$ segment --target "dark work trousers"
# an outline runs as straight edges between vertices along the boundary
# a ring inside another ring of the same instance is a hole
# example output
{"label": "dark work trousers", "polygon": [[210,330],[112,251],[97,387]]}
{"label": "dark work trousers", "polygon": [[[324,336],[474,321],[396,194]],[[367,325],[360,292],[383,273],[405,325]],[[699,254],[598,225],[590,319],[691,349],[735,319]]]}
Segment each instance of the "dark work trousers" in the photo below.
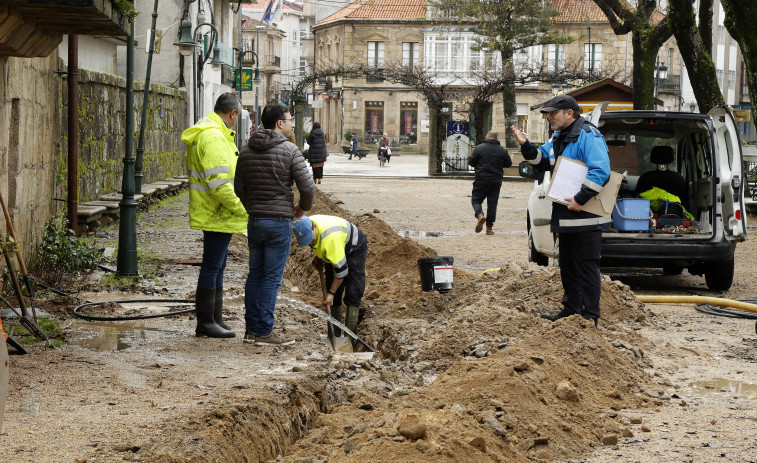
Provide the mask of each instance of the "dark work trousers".
{"label": "dark work trousers", "polygon": [[471,201],[474,211],[475,217],[484,212],[481,207],[485,198],[487,202],[486,225],[490,228],[496,220],[496,212],[502,181],[501,179],[497,180],[486,180],[476,179],[473,183],[472,197]]}
{"label": "dark work trousers", "polygon": [[[346,306],[351,307],[359,307],[365,290],[365,269],[367,254],[367,240],[362,230],[358,229],[358,240],[356,245],[352,247],[346,257],[348,269],[348,273],[342,284],[337,290],[332,301],[334,306],[340,306],[343,300]],[[334,273],[333,268],[329,263],[325,267],[326,284],[329,289],[334,279]]]}
{"label": "dark work trousers", "polygon": [[601,291],[600,258],[602,230],[584,232],[559,234],[559,263],[564,294],[562,301],[565,310],[580,314],[583,318],[597,320],[600,316],[600,299]]}
{"label": "dark work trousers", "polygon": [[199,274],[197,287],[203,289],[212,289],[223,285],[223,277],[227,261],[228,249],[232,235],[231,233],[203,231],[203,257]]}

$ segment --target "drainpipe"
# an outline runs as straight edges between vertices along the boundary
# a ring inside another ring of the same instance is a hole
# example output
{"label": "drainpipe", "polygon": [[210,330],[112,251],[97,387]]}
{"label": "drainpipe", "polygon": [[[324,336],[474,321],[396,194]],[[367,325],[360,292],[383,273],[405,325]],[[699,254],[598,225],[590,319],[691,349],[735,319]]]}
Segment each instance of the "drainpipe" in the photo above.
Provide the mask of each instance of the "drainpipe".
{"label": "drainpipe", "polygon": [[144,143],[147,109],[149,98],[152,59],[154,51],[154,42],[156,22],[158,15],[158,0],[154,1],[154,8],[152,16],[152,23],[149,36],[149,51],[146,70],[146,75],[144,83],[144,96],[141,117],[141,123],[136,157],[134,178],[135,186],[134,191],[141,193],[141,189],[143,174],[143,163]]}
{"label": "drainpipe", "polygon": [[67,201],[69,229],[73,230],[76,235],[78,235],[78,110],[78,78],[79,74],[78,63],[78,35],[68,35],[68,68],[67,72],[68,82],[68,194]]}
{"label": "drainpipe", "polygon": [[135,185],[134,180],[133,129],[134,122],[133,107],[134,94],[133,90],[134,76],[134,24],[132,21],[127,43],[126,110],[125,151],[122,186],[122,198],[120,202],[119,241],[117,260],[117,276],[132,276],[137,275],[136,214],[137,203],[134,198]]}

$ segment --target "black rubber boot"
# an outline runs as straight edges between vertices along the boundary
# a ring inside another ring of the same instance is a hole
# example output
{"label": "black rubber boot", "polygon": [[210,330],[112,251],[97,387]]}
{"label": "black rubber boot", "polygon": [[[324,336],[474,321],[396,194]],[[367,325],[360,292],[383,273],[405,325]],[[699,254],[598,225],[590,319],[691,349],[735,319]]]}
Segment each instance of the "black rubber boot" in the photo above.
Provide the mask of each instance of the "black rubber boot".
{"label": "black rubber boot", "polygon": [[555,314],[541,314],[541,318],[543,318],[549,320],[553,322],[559,319],[567,317],[574,314],[575,313],[571,310],[566,308],[563,308],[559,313]]}
{"label": "black rubber boot", "polygon": [[[341,323],[344,321],[343,314],[342,305],[337,306],[332,304],[331,309],[331,316]],[[334,332],[335,336],[342,336],[342,330],[336,326],[334,326]]]}
{"label": "black rubber boot", "polygon": [[215,289],[205,289],[197,288],[196,293],[196,315],[197,319],[196,336],[201,337],[203,336],[215,338],[231,338],[235,336],[234,332],[223,328],[216,324],[214,319],[215,303],[216,305],[215,294]]}
{"label": "black rubber boot", "polygon": [[354,333],[356,333],[359,321],[359,307],[352,306],[348,306],[347,309],[346,323],[345,324],[347,328]]}
{"label": "black rubber boot", "polygon": [[214,320],[216,324],[223,328],[227,330],[231,330],[230,326],[223,321],[222,311],[223,307],[223,286],[219,286],[215,288],[215,297],[214,316]]}

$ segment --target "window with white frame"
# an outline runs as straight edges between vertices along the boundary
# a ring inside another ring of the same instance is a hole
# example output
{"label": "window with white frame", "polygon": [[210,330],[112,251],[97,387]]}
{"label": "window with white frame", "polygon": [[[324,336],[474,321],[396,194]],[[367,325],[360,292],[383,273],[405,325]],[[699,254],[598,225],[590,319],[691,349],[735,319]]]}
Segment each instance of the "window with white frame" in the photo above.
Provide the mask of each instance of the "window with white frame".
{"label": "window with white frame", "polygon": [[564,44],[549,44],[547,48],[547,72],[555,72],[565,70],[566,53]]}
{"label": "window with white frame", "polygon": [[367,55],[368,67],[379,68],[383,67],[384,63],[384,42],[370,41],[368,43]]}
{"label": "window with white frame", "polygon": [[528,74],[534,74],[538,73],[540,65],[542,51],[541,46],[536,45],[514,51],[513,61],[516,74],[521,77]]}
{"label": "window with white frame", "polygon": [[414,68],[418,66],[419,62],[419,48],[420,44],[417,42],[402,42],[402,65],[407,67]]}
{"label": "window with white frame", "polygon": [[445,34],[440,31],[427,33],[424,37],[424,62],[433,64],[436,74],[448,76],[464,77],[474,71],[500,66],[500,59],[498,54],[493,54],[482,48],[476,40],[476,34],[472,32],[462,32],[450,35]]}
{"label": "window with white frame", "polygon": [[602,43],[586,43],[584,46],[584,71],[594,74],[595,73],[601,72],[602,50]]}

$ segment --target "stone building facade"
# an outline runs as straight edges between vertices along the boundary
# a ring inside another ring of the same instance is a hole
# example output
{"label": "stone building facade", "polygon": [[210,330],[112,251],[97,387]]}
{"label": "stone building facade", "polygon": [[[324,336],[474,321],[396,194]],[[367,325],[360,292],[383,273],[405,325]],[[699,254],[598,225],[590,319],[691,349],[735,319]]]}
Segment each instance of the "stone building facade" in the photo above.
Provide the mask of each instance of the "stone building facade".
{"label": "stone building facade", "polygon": [[[476,49],[475,26],[451,25],[434,20],[424,0],[409,0],[400,7],[388,0],[373,0],[369,2],[355,2],[316,23],[313,28],[316,70],[333,64],[361,62],[378,67],[397,64],[430,67],[442,78],[464,80],[471,75],[471,67],[489,58]],[[329,137],[329,148],[336,151],[344,143],[343,134],[356,131],[362,143],[370,147],[377,134],[384,132],[405,151],[427,153],[429,145],[429,108],[423,96],[405,86],[369,78],[339,79],[332,77],[324,80],[316,87],[314,97],[314,121],[319,121]],[[573,42],[563,45],[540,45],[518,52],[514,58],[517,72],[520,67],[544,67],[547,71],[566,66],[582,68],[599,78],[607,77],[630,85],[633,59],[630,35],[616,36],[601,11],[592,0],[555,0],[561,12],[555,19],[554,28],[573,37]],[[565,93],[592,81],[585,79],[560,84],[538,83],[519,85],[516,93],[517,125],[529,133],[534,141],[544,141],[543,119],[538,110],[532,108],[559,93]],[[670,40],[660,51],[660,60],[667,63],[669,77],[665,87],[661,86],[659,96],[667,109],[672,109],[680,88],[681,59],[674,41]],[[486,127],[503,132],[506,126],[501,97],[495,97]],[[453,120],[468,121],[469,115],[457,111],[465,107],[465,101],[452,101]]]}

